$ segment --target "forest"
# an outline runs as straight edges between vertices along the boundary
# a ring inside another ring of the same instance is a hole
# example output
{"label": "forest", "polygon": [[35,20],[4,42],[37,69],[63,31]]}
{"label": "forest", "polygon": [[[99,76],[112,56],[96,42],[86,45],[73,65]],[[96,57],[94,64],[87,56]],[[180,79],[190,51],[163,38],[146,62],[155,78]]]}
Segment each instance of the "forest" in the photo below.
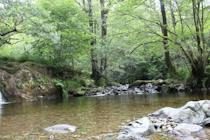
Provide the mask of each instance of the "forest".
{"label": "forest", "polygon": [[[186,92],[192,97],[182,98],[177,96],[172,99],[165,95],[158,101],[174,107],[172,103],[166,103],[173,100],[178,106],[185,100],[198,100],[197,97],[203,95],[203,91],[207,92],[210,88],[210,0],[0,0],[0,103],[1,98],[9,102],[20,102],[35,101],[45,99],[63,98],[65,102],[70,97],[131,94],[144,94],[169,93],[173,92],[173,96],[180,92]],[[86,104],[98,102],[93,99],[88,99],[78,98],[79,110]],[[115,103],[112,99],[109,103],[114,105],[122,100],[118,99]],[[194,91],[202,94],[196,94],[196,98],[192,99]],[[124,116],[121,121],[131,118],[131,116]],[[9,131],[5,128],[0,136]],[[129,98],[129,102],[135,103],[137,101]],[[208,99],[206,94],[202,99]],[[159,103],[156,107],[163,107]],[[31,109],[30,104],[26,112]],[[154,111],[152,107],[147,111]],[[116,126],[120,123],[116,121]],[[126,100],[122,97],[126,104]]]}
{"label": "forest", "polygon": [[209,30],[210,26],[209,9],[209,2],[197,0],[172,0],[166,1],[162,0],[158,1],[148,0],[104,0],[96,1],[86,0],[79,1],[75,0],[39,0],[35,1],[1,0],[1,16],[0,31],[1,35],[0,42],[1,48],[0,53],[2,59],[13,59],[19,61],[32,61],[46,65],[51,65],[58,68],[67,67],[85,72],[90,75],[97,85],[101,85],[105,84],[109,81],[114,81],[122,83],[130,83],[136,80],[165,79],[171,78],[185,81],[188,80],[193,87],[199,87],[208,85],[209,77]]}

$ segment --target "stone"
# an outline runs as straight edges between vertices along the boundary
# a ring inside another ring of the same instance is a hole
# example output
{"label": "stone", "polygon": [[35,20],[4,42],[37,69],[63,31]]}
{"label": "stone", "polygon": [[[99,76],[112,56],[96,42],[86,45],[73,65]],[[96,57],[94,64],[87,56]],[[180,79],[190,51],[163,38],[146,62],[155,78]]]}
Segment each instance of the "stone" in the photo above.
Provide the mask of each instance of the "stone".
{"label": "stone", "polygon": [[24,63],[16,62],[5,62],[5,65],[0,66],[0,87],[3,95],[5,99],[9,102],[35,101],[40,100],[40,96],[41,97],[45,99],[61,98],[61,91],[59,87],[57,87],[53,81],[51,74],[51,70],[46,67],[46,66],[32,62],[22,62]]}
{"label": "stone", "polygon": [[174,129],[174,131],[177,131],[183,135],[192,135],[194,133],[198,133],[204,128],[198,125],[193,124],[181,123],[182,124],[178,124]]}
{"label": "stone", "polygon": [[208,118],[209,116],[210,118],[210,100],[203,100],[198,102],[201,104],[202,108],[202,109]]}
{"label": "stone", "polygon": [[185,90],[186,89],[184,84],[180,84],[177,88],[177,92],[178,90],[180,92]]}
{"label": "stone", "polygon": [[178,124],[172,132],[172,133],[177,139],[182,140],[182,139],[187,140],[203,140],[207,139],[207,136],[204,130],[202,129],[204,128],[198,125],[192,124],[180,123],[182,124]]}
{"label": "stone", "polygon": [[179,108],[166,107],[148,115],[148,117],[143,117],[143,118],[136,121],[132,122],[123,128],[120,132],[119,137],[118,135],[119,140],[126,140],[128,139],[137,140],[146,136],[150,135],[150,134],[159,132],[176,138],[181,140],[184,139],[189,139],[195,140],[206,139],[207,137],[206,133],[203,128],[202,126],[209,126],[210,122],[210,100],[202,100],[200,101],[190,101],[188,102],[183,106]]}
{"label": "stone", "polygon": [[210,127],[210,118],[206,118],[203,122],[203,126]]}
{"label": "stone", "polygon": [[126,126],[123,128],[122,129],[118,137],[117,136],[117,140],[126,140],[130,139],[135,140],[140,140],[144,138],[142,137],[152,134],[154,131],[154,127],[152,123],[148,117],[144,117],[140,119],[130,123]]}
{"label": "stone", "polygon": [[128,84],[124,85],[113,86],[102,88],[95,89],[91,90],[87,93],[85,94],[88,96],[96,96],[94,97],[103,96],[113,95],[112,96],[120,95],[137,94],[137,95],[150,94],[154,94],[158,93],[157,88],[157,86],[153,85],[150,83],[143,85],[140,87],[135,87],[129,88],[129,85]]}
{"label": "stone", "polygon": [[159,110],[151,114],[153,116],[164,118],[171,118],[176,122],[184,123],[188,123],[201,124],[205,118],[206,116],[205,112],[204,112],[202,107],[199,102],[191,101],[187,103],[187,104],[180,108],[176,108],[166,107]]}
{"label": "stone", "polygon": [[64,124],[58,124],[50,127],[48,127],[44,129],[46,132],[53,133],[70,133],[68,132],[74,133],[76,131],[77,127],[72,125]]}

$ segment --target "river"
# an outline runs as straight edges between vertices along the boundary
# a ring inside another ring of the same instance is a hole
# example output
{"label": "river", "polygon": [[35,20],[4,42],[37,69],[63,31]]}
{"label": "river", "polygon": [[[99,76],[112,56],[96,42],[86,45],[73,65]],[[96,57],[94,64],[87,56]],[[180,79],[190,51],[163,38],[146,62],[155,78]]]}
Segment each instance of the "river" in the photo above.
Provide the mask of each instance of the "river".
{"label": "river", "polygon": [[[48,139],[48,138],[55,139],[79,139],[81,140],[87,138],[93,139],[93,136],[104,136],[108,139],[113,139],[112,134],[117,133],[122,125],[128,122],[141,117],[156,110],[166,106],[174,107],[178,107],[184,105],[188,101],[193,100],[210,99],[210,95],[202,93],[196,94],[185,94],[156,95],[147,96],[143,95],[129,95],[117,96],[95,97],[85,97],[71,98],[67,101],[52,101],[48,102],[44,101],[29,103],[13,103],[1,105],[0,110],[0,140],[4,139],[9,140],[25,139],[29,140]],[[78,128],[77,132],[73,134],[52,135],[47,133],[42,129],[56,124],[69,124],[77,126]]]}

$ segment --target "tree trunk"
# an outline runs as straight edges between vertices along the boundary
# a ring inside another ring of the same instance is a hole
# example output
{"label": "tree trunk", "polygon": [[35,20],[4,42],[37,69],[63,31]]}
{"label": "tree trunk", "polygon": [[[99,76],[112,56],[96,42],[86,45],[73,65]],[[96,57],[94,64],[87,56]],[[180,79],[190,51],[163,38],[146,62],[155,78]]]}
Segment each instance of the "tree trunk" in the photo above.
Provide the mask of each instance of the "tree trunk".
{"label": "tree trunk", "polygon": [[168,37],[167,22],[166,12],[165,7],[164,0],[159,0],[160,2],[160,6],[162,18],[162,22],[161,29],[163,36],[163,44],[165,52],[165,60],[167,68],[169,73],[173,75],[173,74],[177,73],[176,72],[175,68],[171,60],[169,49]]}
{"label": "tree trunk", "polygon": [[191,65],[192,71],[192,78],[195,82],[193,86],[195,86],[199,88],[203,87],[204,83],[204,80],[206,76],[205,72],[207,64],[208,64],[208,57],[207,44],[204,37],[204,21],[203,17],[204,11],[203,1],[192,0],[192,6],[193,16],[195,31],[195,35],[197,44],[197,48],[199,53],[197,54],[192,55],[193,61]]}
{"label": "tree trunk", "polygon": [[[107,29],[107,21],[108,11],[105,7],[105,0],[100,0],[101,10],[101,36],[102,44],[101,42],[102,47],[105,47],[106,45]],[[107,67],[107,55],[105,51],[102,55],[101,60],[101,64],[100,69],[101,73],[105,78],[106,73],[105,75]]]}
{"label": "tree trunk", "polygon": [[96,84],[99,83],[100,75],[100,71],[98,65],[97,55],[95,51],[96,39],[96,27],[93,16],[93,9],[92,0],[88,0],[88,10],[89,22],[89,26],[90,32],[91,32],[93,36],[90,43],[91,47],[91,64],[92,72],[91,76],[93,80],[94,80]]}
{"label": "tree trunk", "polygon": [[173,0],[170,0],[169,5],[170,3],[170,10],[171,14],[172,22],[174,33],[176,33],[176,19],[174,11],[174,4]]}

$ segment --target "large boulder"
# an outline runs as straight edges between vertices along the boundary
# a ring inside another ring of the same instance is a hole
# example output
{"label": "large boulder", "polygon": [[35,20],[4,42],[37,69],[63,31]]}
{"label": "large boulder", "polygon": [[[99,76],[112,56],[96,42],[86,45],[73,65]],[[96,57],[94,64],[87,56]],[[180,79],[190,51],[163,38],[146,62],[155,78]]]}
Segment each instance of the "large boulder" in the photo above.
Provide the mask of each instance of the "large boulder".
{"label": "large boulder", "polygon": [[130,123],[126,126],[122,128],[119,134],[118,139],[121,140],[131,140],[129,139],[136,140],[141,139],[155,132],[160,132],[168,135],[173,136],[178,139],[205,139],[206,137],[205,132],[203,128],[203,126],[209,126],[210,122],[210,100],[204,100],[200,101],[191,101],[185,104],[183,107],[177,108],[166,107],[148,115],[148,116],[138,120]]}
{"label": "large boulder", "polygon": [[61,95],[60,89],[56,87],[54,83],[53,82],[50,72],[47,68],[42,65],[30,62],[21,63],[15,62],[7,62],[9,63],[5,63],[0,66],[0,88],[6,100],[11,101],[32,101],[37,100],[40,98],[59,98]]}
{"label": "large boulder", "polygon": [[171,118],[176,122],[183,123],[181,122],[187,123],[202,124],[206,117],[206,111],[208,114],[208,110],[205,110],[210,103],[208,104],[207,105],[208,101],[197,101],[199,102],[193,101],[191,101],[187,103],[187,104],[180,108],[174,108],[166,107],[159,110],[151,114],[151,116],[159,117],[164,118]]}
{"label": "large boulder", "polygon": [[140,119],[130,123],[122,129],[122,130],[117,138],[119,140],[125,140],[136,139],[141,140],[145,138],[143,137],[151,134],[154,132],[154,127],[152,123],[148,117],[144,117]]}
{"label": "large boulder", "polygon": [[181,123],[182,124],[178,124],[174,129],[174,131],[181,133],[183,135],[190,135],[194,133],[198,133],[202,131],[203,129],[201,126],[193,124]]}
{"label": "large boulder", "polygon": [[193,124],[192,124],[183,123],[179,124],[176,126],[172,132],[173,132],[172,134],[178,139],[182,140],[183,139],[195,140],[206,139],[207,137],[205,132],[202,126],[197,125]]}

